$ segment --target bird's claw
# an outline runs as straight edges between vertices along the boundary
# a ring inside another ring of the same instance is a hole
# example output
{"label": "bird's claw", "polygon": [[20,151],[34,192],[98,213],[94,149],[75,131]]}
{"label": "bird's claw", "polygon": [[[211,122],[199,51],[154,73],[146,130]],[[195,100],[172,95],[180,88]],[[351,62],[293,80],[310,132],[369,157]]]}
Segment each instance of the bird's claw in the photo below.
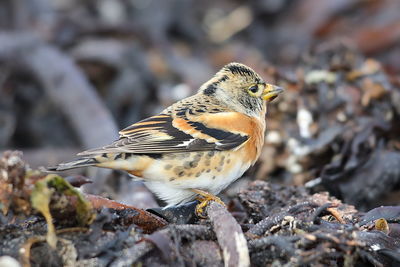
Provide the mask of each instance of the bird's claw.
{"label": "bird's claw", "polygon": [[207,192],[201,190],[195,189],[191,190],[199,195],[198,196],[196,199],[200,202],[196,207],[195,211],[197,216],[201,218],[206,218],[205,212],[204,209],[208,206],[211,201],[214,201],[226,207],[225,203],[218,197],[211,194]]}

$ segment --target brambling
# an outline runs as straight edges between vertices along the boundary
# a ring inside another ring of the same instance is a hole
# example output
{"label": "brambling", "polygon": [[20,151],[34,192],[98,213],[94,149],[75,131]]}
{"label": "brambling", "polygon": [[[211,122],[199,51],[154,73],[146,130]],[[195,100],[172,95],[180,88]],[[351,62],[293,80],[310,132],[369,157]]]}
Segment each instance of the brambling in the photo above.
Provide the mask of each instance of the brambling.
{"label": "brambling", "polygon": [[259,157],[264,141],[266,104],[284,90],[274,85],[266,84],[256,72],[243,64],[235,63],[230,63],[217,72],[215,76],[201,86],[197,94],[182,100],[165,109],[161,113],[138,122],[120,131],[120,136],[118,140],[103,147],[78,153],[83,158],[67,163],[62,163],[50,169],[59,171],[78,167],[93,166],[123,170],[135,177],[142,179],[150,190],[167,203],[167,207],[187,202],[196,198],[201,201],[196,210],[199,214],[211,199],[223,204],[216,195],[241,176]]}

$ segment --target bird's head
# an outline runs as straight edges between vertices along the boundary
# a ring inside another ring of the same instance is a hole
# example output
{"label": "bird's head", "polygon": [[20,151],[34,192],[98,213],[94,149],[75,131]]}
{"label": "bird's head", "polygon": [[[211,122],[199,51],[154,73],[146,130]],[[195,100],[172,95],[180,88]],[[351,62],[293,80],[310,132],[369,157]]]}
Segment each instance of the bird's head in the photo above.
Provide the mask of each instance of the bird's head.
{"label": "bird's head", "polygon": [[266,83],[254,70],[247,66],[239,63],[230,63],[222,68],[213,78],[200,87],[200,93],[208,96],[217,98],[221,102],[237,111],[250,115],[258,115],[265,105],[265,103],[273,100],[284,90],[277,86]]}

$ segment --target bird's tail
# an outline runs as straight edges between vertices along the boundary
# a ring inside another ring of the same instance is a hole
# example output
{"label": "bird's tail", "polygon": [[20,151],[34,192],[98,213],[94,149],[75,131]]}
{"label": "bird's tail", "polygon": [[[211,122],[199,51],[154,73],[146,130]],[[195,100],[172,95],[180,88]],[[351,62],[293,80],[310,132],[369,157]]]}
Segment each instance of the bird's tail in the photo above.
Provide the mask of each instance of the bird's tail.
{"label": "bird's tail", "polygon": [[94,157],[89,157],[87,158],[81,158],[74,161],[63,163],[61,163],[55,166],[49,167],[46,169],[49,171],[61,171],[76,168],[91,166],[95,165],[99,163]]}

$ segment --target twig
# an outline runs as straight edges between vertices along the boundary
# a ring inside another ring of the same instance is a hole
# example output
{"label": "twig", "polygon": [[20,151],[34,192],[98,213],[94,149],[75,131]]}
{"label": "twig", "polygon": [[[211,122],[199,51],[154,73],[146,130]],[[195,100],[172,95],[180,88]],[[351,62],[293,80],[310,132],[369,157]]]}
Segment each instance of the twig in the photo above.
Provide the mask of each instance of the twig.
{"label": "twig", "polygon": [[71,228],[67,228],[56,230],[56,234],[58,234],[56,235],[61,234],[75,232],[85,232],[89,231],[89,228],[81,227],[69,227]]}
{"label": "twig", "polygon": [[248,250],[247,243],[241,228],[231,214],[220,203],[212,202],[207,208],[207,213],[217,237],[218,242],[220,245],[223,252],[223,256],[225,264],[225,266],[240,266],[244,267],[250,265],[249,251]]}
{"label": "twig", "polygon": [[326,203],[317,208],[311,217],[311,220],[310,221],[314,222],[312,223],[317,223],[318,219],[319,219],[318,217],[325,211],[330,207],[331,207],[332,203]]}
{"label": "twig", "polygon": [[317,206],[315,203],[307,202],[303,203],[301,203],[290,207],[283,211],[266,218],[262,220],[250,228],[246,233],[246,235],[251,236],[258,236],[262,235],[269,229],[273,226],[278,224],[279,223],[283,220],[285,216],[292,216],[301,213]]}
{"label": "twig", "polygon": [[31,266],[30,261],[30,253],[32,245],[39,242],[44,242],[46,241],[46,237],[44,236],[32,236],[34,237],[30,237],[22,246],[20,250],[21,256],[21,262],[23,267],[29,267]]}
{"label": "twig", "polygon": [[332,207],[330,207],[326,209],[327,211],[331,213],[331,214],[336,220],[342,224],[345,224],[346,223],[343,219],[341,215],[338,210]]}
{"label": "twig", "polygon": [[134,211],[134,213],[125,214],[123,220],[124,218],[124,224],[135,224],[142,228],[146,233],[151,233],[158,229],[163,227],[167,225],[167,222],[163,219],[154,215],[154,214],[148,212],[131,206],[126,205],[95,195],[85,194],[86,199],[89,200],[95,209],[108,208],[118,210],[127,210]]}

